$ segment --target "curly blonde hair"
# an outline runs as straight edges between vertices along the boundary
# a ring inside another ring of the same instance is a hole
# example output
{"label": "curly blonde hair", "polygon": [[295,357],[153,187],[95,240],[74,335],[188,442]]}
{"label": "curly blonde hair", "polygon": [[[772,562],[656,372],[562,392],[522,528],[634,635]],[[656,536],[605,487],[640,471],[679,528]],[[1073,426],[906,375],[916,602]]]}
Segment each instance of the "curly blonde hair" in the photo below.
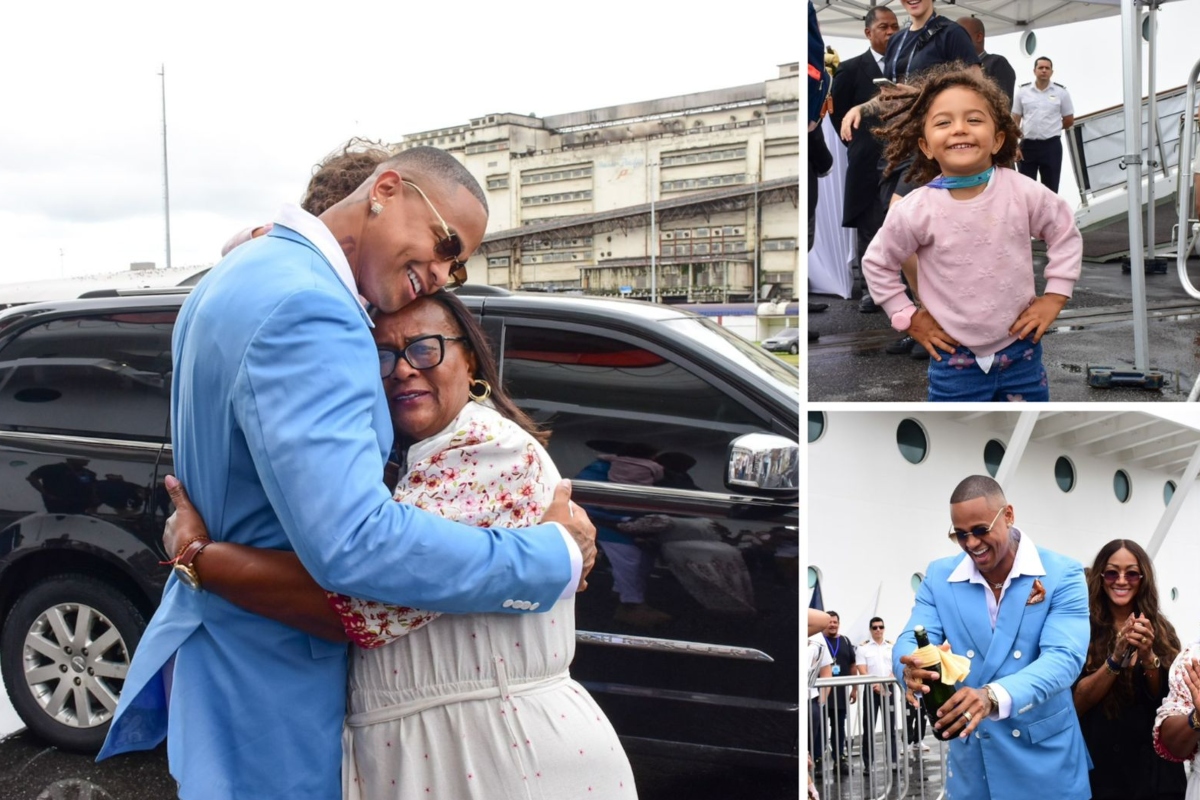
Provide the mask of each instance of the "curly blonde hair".
{"label": "curly blonde hair", "polygon": [[1007,97],[996,83],[960,61],[925,69],[911,84],[886,87],[880,93],[881,121],[885,123],[874,130],[874,134],[884,143],[884,155],[887,160],[886,175],[911,158],[913,163],[907,174],[908,180],[918,185],[926,184],[941,172],[940,165],[920,151],[919,142],[924,136],[924,123],[934,99],[945,90],[955,87],[970,89],[980,95],[995,125],[997,134],[1004,134],[1004,141],[1000,149],[992,158],[994,166],[1012,167],[1019,153],[1020,130],[1013,119]]}
{"label": "curly blonde hair", "polygon": [[328,155],[313,168],[314,172],[301,203],[302,208],[316,217],[352,193],[368,178],[372,175],[377,166],[393,156],[393,151],[380,142],[358,137],[354,137]]}

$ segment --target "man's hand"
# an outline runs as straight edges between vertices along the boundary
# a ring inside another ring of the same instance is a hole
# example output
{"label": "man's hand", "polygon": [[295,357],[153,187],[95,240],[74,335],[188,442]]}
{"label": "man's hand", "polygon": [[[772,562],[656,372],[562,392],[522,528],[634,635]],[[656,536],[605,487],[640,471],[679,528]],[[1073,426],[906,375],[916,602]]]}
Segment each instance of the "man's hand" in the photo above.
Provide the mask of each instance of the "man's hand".
{"label": "man's hand", "polygon": [[995,711],[985,689],[981,688],[962,687],[937,712],[941,720],[934,725],[935,729],[946,734],[946,740],[955,736],[964,738],[974,731],[988,715]]}
{"label": "man's hand", "polygon": [[934,317],[926,309],[922,308],[917,310],[913,316],[907,333],[923,347],[929,353],[930,357],[940,362],[942,358],[938,352],[939,348],[952,355],[959,343],[943,329]]}
{"label": "man's hand", "polygon": [[1049,293],[1037,298],[1026,308],[1012,325],[1009,332],[1023,340],[1031,333],[1033,333],[1032,343],[1037,344],[1048,328],[1055,320],[1067,302],[1069,298],[1060,294]]}
{"label": "man's hand", "polygon": [[205,523],[192,504],[181,482],[172,475],[167,475],[164,480],[165,487],[175,507],[175,511],[167,520],[163,535],[163,544],[165,552],[172,558],[176,557],[185,546],[192,540],[209,538]]}
{"label": "man's hand", "polygon": [[855,130],[859,127],[862,118],[861,105],[856,105],[847,112],[843,119],[840,131],[840,135],[843,140],[847,142],[851,141]]}
{"label": "man's hand", "polygon": [[856,703],[858,695],[858,686],[853,686],[850,693],[849,698],[849,703],[852,704]]}
{"label": "man's hand", "polygon": [[912,654],[900,657],[900,662],[905,665],[901,676],[906,688],[905,696],[908,703],[914,707],[918,706],[917,694],[925,694],[929,692],[929,688],[922,681],[927,678],[939,678],[938,673],[920,668]]}
{"label": "man's hand", "polygon": [[583,592],[587,587],[586,577],[594,566],[597,553],[596,544],[596,531],[585,511],[570,500],[571,485],[569,480],[561,480],[556,490],[553,500],[540,521],[544,523],[556,522],[563,525],[579,547],[583,560],[581,579],[577,591]]}

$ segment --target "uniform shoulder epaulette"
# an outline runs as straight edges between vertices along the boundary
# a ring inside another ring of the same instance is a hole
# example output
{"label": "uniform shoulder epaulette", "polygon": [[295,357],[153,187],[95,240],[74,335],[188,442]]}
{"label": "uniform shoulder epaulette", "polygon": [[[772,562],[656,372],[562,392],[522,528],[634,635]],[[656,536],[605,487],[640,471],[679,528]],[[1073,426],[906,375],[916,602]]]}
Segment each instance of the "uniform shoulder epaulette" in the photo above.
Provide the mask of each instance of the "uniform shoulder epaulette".
{"label": "uniform shoulder epaulette", "polygon": [[864,646],[870,643],[871,641],[869,638],[864,640],[858,645],[860,646]]}
{"label": "uniform shoulder epaulette", "polygon": [[889,640],[885,638],[884,643],[889,645],[893,645],[895,643],[891,640]]}
{"label": "uniform shoulder epaulette", "polygon": [[1053,82],[1053,85],[1057,86],[1065,90],[1065,86],[1062,85],[1062,84],[1055,82]]}
{"label": "uniform shoulder epaulette", "polygon": [[1029,86],[1032,85],[1032,82],[1025,82],[1027,83],[1020,84],[1019,88],[1024,88]]}

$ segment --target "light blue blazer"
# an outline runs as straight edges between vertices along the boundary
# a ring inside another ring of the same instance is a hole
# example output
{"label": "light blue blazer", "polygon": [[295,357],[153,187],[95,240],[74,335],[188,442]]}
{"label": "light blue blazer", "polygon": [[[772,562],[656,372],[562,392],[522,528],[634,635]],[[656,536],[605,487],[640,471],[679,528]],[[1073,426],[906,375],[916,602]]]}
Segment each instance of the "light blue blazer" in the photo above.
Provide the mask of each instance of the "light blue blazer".
{"label": "light blue blazer", "polygon": [[[181,307],[173,340],[175,375],[172,398],[175,469],[216,540],[295,551],[314,578],[327,589],[354,596],[448,612],[530,613],[513,606],[552,608],[571,578],[570,555],[557,527],[546,525],[514,531],[467,527],[392,501],[381,477],[393,435],[375,347],[364,310],[316,247],[297,233],[277,224],[269,235],[238,247],[205,278]],[[101,759],[124,751],[154,748],[167,736],[171,774],[181,783],[180,798],[339,800],[341,731],[345,710],[347,649],[239,609],[213,594],[191,590],[173,577],[136,651]]]}
{"label": "light blue blazer", "polygon": [[968,739],[955,739],[949,745],[949,770],[946,782],[948,800],[1029,800],[1032,796],[1063,800],[1087,800],[1091,795],[1088,777],[1091,764],[1073,703],[1072,686],[1083,666],[1090,635],[1087,590],[1080,563],[1040,547],[1037,551],[1047,574],[1040,576],[1046,595],[1042,603],[1028,603],[1035,577],[1022,574],[1012,581],[1001,603],[995,631],[991,628],[983,585],[946,581],[965,554],[932,561],[917,594],[913,612],[893,650],[895,675],[901,675],[900,657],[915,650],[914,625],[924,625],[933,644],[949,641],[957,654],[971,658],[971,671],[963,685],[977,688],[992,682],[1001,685],[1012,697],[1012,714],[1005,720],[984,720]]}

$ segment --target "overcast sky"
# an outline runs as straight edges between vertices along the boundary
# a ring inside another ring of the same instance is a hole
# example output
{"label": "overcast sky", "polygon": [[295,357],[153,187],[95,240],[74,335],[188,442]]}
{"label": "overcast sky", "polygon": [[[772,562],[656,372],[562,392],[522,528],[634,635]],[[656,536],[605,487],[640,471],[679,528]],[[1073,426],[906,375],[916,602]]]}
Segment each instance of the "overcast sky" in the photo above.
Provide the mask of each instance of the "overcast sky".
{"label": "overcast sky", "polygon": [[127,0],[103,3],[11,3],[4,13],[7,36],[0,63],[0,283],[124,270],[134,260],[165,264],[160,63],[166,68],[172,266],[211,263],[225,240],[242,227],[271,220],[282,201],[298,201],[315,162],[353,134],[397,142],[404,134],[469,122],[469,118],[497,112],[554,114],[759,82],[776,77],[779,64],[800,60],[804,7],[792,0],[759,0],[743,16],[688,5],[614,0],[597,6],[530,0],[517,4],[234,2],[221,0],[185,5]]}
{"label": "overcast sky", "polygon": [[[1038,43],[1034,57],[1027,57],[1020,53],[1019,33],[987,38],[986,49],[1004,56],[1015,68],[1018,85],[1033,80],[1033,58],[1044,55],[1054,60],[1054,80],[1067,88],[1074,103],[1076,116],[1122,104],[1123,74],[1120,14],[1109,18],[1037,30]],[[1158,13],[1158,52],[1157,91],[1185,85],[1190,71],[1200,56],[1200,49],[1196,45],[1196,30],[1200,20],[1200,0],[1177,0],[1163,4]],[[832,39],[828,40],[844,60],[867,50],[867,39]],[[1079,195],[1069,163],[1064,163],[1059,192],[1074,205],[1078,205]],[[908,22],[905,14],[899,14],[901,26]]]}

